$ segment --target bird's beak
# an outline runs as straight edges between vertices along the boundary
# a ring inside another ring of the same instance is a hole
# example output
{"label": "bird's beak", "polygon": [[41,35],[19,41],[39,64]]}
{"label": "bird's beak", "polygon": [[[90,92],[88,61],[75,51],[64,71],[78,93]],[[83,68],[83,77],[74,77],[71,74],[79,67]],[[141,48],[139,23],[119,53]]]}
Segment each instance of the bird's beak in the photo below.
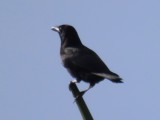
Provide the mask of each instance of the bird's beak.
{"label": "bird's beak", "polygon": [[60,31],[59,27],[55,26],[56,27],[51,27],[51,30],[58,32],[60,32]]}

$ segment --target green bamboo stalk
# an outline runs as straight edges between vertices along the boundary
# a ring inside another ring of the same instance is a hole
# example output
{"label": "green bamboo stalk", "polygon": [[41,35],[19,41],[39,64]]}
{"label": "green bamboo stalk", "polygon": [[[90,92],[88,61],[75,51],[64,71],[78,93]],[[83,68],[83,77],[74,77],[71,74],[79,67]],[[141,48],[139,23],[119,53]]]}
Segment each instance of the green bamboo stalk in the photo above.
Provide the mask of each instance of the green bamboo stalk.
{"label": "green bamboo stalk", "polygon": [[[74,98],[75,98],[75,101],[78,107],[80,112],[83,119],[84,120],[93,120],[93,118],[84,100],[82,96],[80,96],[79,97],[80,94],[80,92],[78,88],[75,83],[71,82],[70,81],[69,89],[70,89],[72,93]],[[78,99],[77,96],[79,96]]]}

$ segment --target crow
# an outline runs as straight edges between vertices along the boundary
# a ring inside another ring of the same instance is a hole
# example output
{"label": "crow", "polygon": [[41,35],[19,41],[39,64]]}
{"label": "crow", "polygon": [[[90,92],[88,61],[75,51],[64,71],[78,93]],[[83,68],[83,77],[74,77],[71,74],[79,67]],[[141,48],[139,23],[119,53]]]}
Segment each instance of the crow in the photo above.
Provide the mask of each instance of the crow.
{"label": "crow", "polygon": [[75,82],[80,82],[81,80],[89,83],[90,84],[88,88],[86,90],[82,91],[81,90],[82,95],[96,84],[105,79],[107,79],[115,83],[123,83],[122,78],[121,78],[115,73],[109,70],[109,69],[96,53],[94,51],[83,45],[79,37],[77,32],[73,26],[65,24],[54,27],[50,28],[54,31],[58,32],[61,40],[60,55],[64,66],[68,71],[71,75],[73,77],[77,79],[73,81]]}

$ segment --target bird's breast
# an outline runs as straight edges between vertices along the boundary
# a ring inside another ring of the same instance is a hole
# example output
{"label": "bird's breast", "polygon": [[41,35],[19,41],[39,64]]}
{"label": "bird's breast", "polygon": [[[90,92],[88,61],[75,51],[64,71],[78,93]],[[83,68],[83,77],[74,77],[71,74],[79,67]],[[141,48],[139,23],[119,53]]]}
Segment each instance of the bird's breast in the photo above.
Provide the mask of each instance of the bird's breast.
{"label": "bird's breast", "polygon": [[79,50],[76,48],[70,47],[68,47],[64,49],[61,49],[60,53],[62,61],[64,66],[66,67],[70,66],[70,65],[73,61],[78,55],[79,54]]}

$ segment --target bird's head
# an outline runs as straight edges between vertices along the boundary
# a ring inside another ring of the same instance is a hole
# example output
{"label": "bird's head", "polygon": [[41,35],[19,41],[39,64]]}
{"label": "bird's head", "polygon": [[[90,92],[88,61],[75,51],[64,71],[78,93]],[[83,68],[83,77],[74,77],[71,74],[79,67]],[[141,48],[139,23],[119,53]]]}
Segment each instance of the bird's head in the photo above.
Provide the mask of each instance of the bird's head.
{"label": "bird's head", "polygon": [[73,26],[65,24],[57,26],[51,28],[51,30],[58,32],[60,36],[61,40],[61,44],[70,45],[68,46],[73,46],[82,44],[80,40],[77,32]]}
{"label": "bird's head", "polygon": [[51,30],[58,32],[58,33],[67,32],[67,31],[72,29],[73,30],[74,29],[75,30],[72,26],[65,24],[62,25],[51,27]]}

